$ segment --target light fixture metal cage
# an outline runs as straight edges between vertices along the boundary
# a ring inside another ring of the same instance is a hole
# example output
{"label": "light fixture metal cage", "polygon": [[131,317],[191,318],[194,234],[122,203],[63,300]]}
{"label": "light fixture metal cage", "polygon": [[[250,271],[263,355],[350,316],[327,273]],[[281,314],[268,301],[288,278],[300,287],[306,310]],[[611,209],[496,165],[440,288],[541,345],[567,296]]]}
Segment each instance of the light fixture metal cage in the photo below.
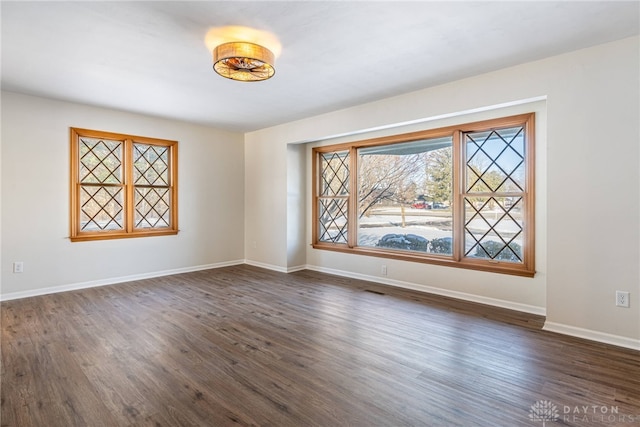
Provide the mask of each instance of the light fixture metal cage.
{"label": "light fixture metal cage", "polygon": [[245,42],[230,42],[219,45],[214,49],[213,54],[214,70],[220,75],[226,78],[239,81],[261,81],[271,78],[275,73],[274,62],[275,64],[275,55],[268,49],[255,43]]}

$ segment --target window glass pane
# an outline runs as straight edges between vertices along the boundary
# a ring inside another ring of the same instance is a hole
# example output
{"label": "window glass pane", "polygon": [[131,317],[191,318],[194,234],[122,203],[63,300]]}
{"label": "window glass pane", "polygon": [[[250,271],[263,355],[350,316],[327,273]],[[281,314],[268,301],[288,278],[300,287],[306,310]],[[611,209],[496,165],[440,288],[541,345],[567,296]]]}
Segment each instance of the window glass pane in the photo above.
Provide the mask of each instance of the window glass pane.
{"label": "window glass pane", "polygon": [[523,259],[522,249],[523,245],[523,220],[522,215],[523,199],[519,197],[465,197],[465,256],[476,258],[487,258],[504,261],[521,263]]}
{"label": "window glass pane", "polygon": [[134,143],[133,146],[134,168],[134,185],[141,185],[168,186],[170,181],[169,178],[169,149],[168,147]]}
{"label": "window glass pane", "polygon": [[467,133],[465,137],[466,151],[466,192],[524,192],[525,175],[524,152],[524,137],[523,126],[516,127],[483,132]]}
{"label": "window glass pane", "polygon": [[347,243],[348,221],[347,222],[348,204],[348,199],[344,198],[319,199],[319,234],[318,241],[337,243]]}
{"label": "window glass pane", "polygon": [[81,183],[110,184],[120,184],[123,182],[122,173],[122,150],[123,142],[111,140],[95,138],[81,137],[79,143],[79,178]]}
{"label": "window glass pane", "polygon": [[118,186],[110,187],[86,185],[80,186],[80,227],[81,231],[91,231],[122,230],[124,227],[123,212],[124,200],[124,193],[122,187]]}
{"label": "window glass pane", "polygon": [[135,188],[135,228],[162,228],[169,227],[171,219],[170,210],[170,188],[147,188]]}
{"label": "window glass pane", "polygon": [[363,246],[451,255],[452,249],[452,136],[405,143],[358,149],[358,245]]}
{"label": "window glass pane", "polygon": [[349,192],[349,151],[342,152],[320,153],[320,187],[319,192],[320,196],[346,196]]}

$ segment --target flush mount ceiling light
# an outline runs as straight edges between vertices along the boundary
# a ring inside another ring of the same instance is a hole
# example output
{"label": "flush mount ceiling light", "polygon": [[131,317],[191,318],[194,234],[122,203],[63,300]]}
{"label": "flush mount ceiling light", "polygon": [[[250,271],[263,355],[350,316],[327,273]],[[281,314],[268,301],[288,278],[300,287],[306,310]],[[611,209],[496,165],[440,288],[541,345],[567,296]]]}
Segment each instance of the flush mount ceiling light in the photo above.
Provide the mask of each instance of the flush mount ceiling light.
{"label": "flush mount ceiling light", "polygon": [[226,78],[239,81],[261,81],[271,78],[275,73],[274,65],[275,61],[275,55],[268,49],[260,45],[254,43],[238,41],[234,41],[221,44],[213,49],[214,70],[220,75]]}
{"label": "flush mount ceiling light", "polygon": [[270,32],[242,26],[211,27],[207,33],[204,41],[209,51],[213,53],[214,70],[223,77],[241,81],[263,81],[275,75],[274,63],[276,58],[280,55],[282,47],[277,37]]}

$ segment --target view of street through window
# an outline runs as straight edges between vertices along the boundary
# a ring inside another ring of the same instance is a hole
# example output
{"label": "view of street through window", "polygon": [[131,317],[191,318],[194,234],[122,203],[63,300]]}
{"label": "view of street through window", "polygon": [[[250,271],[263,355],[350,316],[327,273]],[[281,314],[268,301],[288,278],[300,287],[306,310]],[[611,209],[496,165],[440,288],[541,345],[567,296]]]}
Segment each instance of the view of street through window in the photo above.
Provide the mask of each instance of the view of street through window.
{"label": "view of street through window", "polygon": [[[396,235],[415,235],[424,238],[429,242],[452,238],[452,213],[449,207],[427,209],[423,208],[405,207],[389,205],[391,206],[382,206],[372,209],[368,216],[360,218],[359,222],[358,245],[375,247],[385,236]],[[479,217],[471,221],[468,228],[479,232],[487,227],[485,219],[493,226],[505,213],[503,209],[496,207],[493,210],[489,210],[484,219]],[[518,232],[519,228],[511,222],[502,221],[496,226],[498,231],[504,238],[510,238]],[[520,219],[519,210],[515,206],[511,213],[516,219]],[[522,245],[522,239],[520,235],[513,241]],[[472,243],[467,241],[466,250],[471,249]],[[404,227],[402,213],[404,209]]]}

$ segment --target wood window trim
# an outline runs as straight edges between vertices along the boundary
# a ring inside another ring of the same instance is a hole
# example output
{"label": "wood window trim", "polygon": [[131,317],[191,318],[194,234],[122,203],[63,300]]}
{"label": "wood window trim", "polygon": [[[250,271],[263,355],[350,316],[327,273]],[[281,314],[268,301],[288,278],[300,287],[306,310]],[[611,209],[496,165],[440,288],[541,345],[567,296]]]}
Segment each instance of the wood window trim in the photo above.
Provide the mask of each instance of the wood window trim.
{"label": "wood window trim", "polygon": [[[534,277],[535,273],[535,112],[428,130],[312,148],[312,171],[313,177],[312,200],[312,248],[333,251],[445,266],[526,277]],[[348,240],[347,244],[318,241],[318,218],[319,154],[323,153],[349,150],[351,159],[351,170],[357,170],[357,156],[355,151],[359,148],[415,141],[430,138],[436,138],[453,135],[453,163],[452,180],[454,188],[453,225],[453,252],[452,256],[357,246],[357,221],[355,213],[359,207],[357,197],[352,197],[351,193],[357,194],[357,173],[350,173],[350,180]],[[525,166],[526,164],[524,202],[523,262],[519,263],[464,257],[464,211],[463,196],[464,158],[461,138],[465,133],[485,131],[523,125],[526,140],[525,149]]]}
{"label": "wood window trim", "polygon": [[[70,237],[71,242],[143,237],[173,235],[178,234],[178,145],[177,141],[86,129],[71,127],[70,132]],[[79,141],[81,137],[124,141],[122,162],[124,182],[120,184],[124,191],[124,225],[123,230],[82,231],[80,224],[80,188]],[[135,143],[169,148],[169,183],[168,188],[171,202],[169,215],[170,221],[169,227],[155,228],[134,228],[135,209],[134,204],[134,191],[136,187],[133,183],[133,147]]]}

